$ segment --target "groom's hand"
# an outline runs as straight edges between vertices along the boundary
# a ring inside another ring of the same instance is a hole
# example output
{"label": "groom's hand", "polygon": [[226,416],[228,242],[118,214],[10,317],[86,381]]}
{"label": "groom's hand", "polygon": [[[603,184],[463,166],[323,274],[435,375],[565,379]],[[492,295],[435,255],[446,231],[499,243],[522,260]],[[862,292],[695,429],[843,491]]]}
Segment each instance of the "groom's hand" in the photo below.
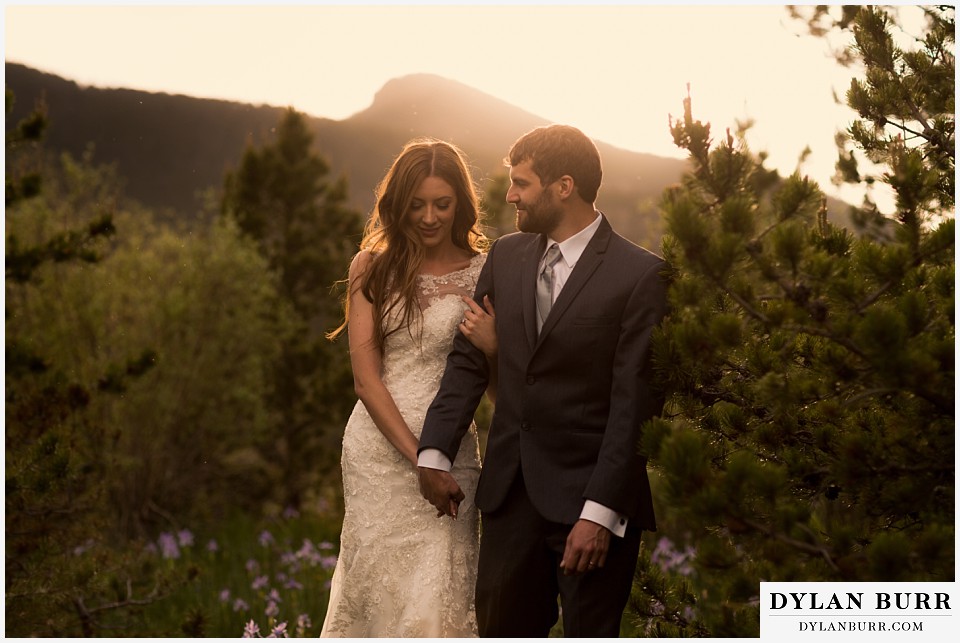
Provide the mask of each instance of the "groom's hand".
{"label": "groom's hand", "polygon": [[455,519],[457,515],[459,503],[466,497],[457,482],[449,472],[425,467],[418,467],[418,477],[421,494],[438,510],[438,517],[446,514]]}
{"label": "groom's hand", "polygon": [[580,519],[571,530],[567,538],[563,557],[560,566],[565,575],[579,574],[595,570],[604,566],[610,542],[611,533],[607,528],[588,520]]}

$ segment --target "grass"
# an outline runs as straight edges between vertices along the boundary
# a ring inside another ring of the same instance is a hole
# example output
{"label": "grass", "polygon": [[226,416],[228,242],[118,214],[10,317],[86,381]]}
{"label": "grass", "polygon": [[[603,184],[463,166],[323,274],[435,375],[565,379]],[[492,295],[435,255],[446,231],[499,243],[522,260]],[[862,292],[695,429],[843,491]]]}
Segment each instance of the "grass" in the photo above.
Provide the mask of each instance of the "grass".
{"label": "grass", "polygon": [[340,517],[331,515],[288,515],[271,520],[254,520],[246,516],[236,516],[209,533],[193,533],[188,530],[161,534],[149,547],[148,556],[155,557],[160,570],[182,579],[168,596],[145,607],[139,619],[150,635],[204,637],[241,637],[250,622],[249,633],[255,636],[319,636],[326,609],[339,540]]}
{"label": "grass", "polygon": [[[159,597],[147,600],[144,605],[128,606],[111,616],[104,614],[92,636],[224,638],[253,637],[318,637],[329,600],[329,587],[336,561],[342,513],[333,511],[298,514],[292,511],[272,518],[257,518],[239,513],[211,527],[159,533],[146,547],[126,552],[127,559],[139,561],[130,567],[140,567],[137,595],[143,597],[149,587],[159,579]],[[637,635],[626,613],[621,628],[621,635]],[[559,619],[549,634],[551,638],[564,636]],[[115,600],[123,603],[124,588],[118,585]]]}

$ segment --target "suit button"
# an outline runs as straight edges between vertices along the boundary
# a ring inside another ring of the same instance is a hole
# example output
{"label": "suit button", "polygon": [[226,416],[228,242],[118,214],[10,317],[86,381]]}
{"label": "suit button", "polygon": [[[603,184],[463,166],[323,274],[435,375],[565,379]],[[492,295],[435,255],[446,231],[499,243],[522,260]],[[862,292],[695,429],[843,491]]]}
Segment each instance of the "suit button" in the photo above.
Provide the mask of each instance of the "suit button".
{"label": "suit button", "polygon": [[530,423],[527,421],[523,421],[521,424],[521,429],[524,430],[529,430],[530,428]]}
{"label": "suit button", "polygon": [[534,384],[536,380],[534,376],[528,376],[526,380],[527,384],[530,385]]}

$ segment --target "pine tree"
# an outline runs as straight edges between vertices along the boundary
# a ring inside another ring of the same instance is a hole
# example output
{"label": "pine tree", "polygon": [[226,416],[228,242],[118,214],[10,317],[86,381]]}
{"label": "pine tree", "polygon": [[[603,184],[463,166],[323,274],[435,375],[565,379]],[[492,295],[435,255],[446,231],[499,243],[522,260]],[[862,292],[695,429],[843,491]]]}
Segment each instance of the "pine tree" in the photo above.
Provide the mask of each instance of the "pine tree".
{"label": "pine tree", "polygon": [[849,128],[850,140],[882,170],[879,176],[896,194],[896,212],[881,225],[854,232],[828,223],[820,186],[797,174],[772,185],[760,158],[749,150],[743,137],[728,133],[716,144],[708,126],[694,120],[689,97],[684,104],[684,117],[670,126],[676,144],[689,152],[694,168],[681,185],[664,193],[661,206],[669,229],[662,248],[672,271],[671,314],[656,336],[655,365],[669,395],[664,417],[645,426],[643,447],[657,473],[656,492],[662,519],[656,546],[640,561],[632,603],[640,632],[650,635],[759,636],[759,581],[951,581],[954,573],[954,393],[953,8],[931,10],[927,31],[915,51],[901,52],[890,41],[891,17],[881,8],[864,7],[844,15],[856,41],[850,54],[865,65],[867,79],[853,82],[847,100],[862,117]]}
{"label": "pine tree", "polygon": [[[103,203],[92,216],[87,208],[71,213],[82,222],[74,225],[59,221],[54,231],[36,232],[48,210],[43,200],[48,176],[41,142],[47,121],[42,104],[7,134],[6,198],[5,479],[5,601],[6,633],[15,636],[95,636],[99,619],[151,601],[132,583],[124,587],[132,593],[119,593],[133,561],[103,545],[109,540],[108,474],[113,463],[106,447],[106,424],[87,412],[93,402],[109,395],[152,368],[152,355],[148,350],[89,378],[60,366],[43,327],[32,334],[23,332],[27,308],[37,303],[39,287],[60,273],[102,261],[107,241],[115,233],[111,210]],[[9,115],[14,97],[8,89],[6,102]]]}
{"label": "pine tree", "polygon": [[299,317],[300,330],[284,345],[283,354],[276,367],[272,394],[280,438],[273,448],[283,472],[281,501],[298,507],[309,489],[316,490],[319,474],[330,472],[336,466],[340,432],[354,401],[346,342],[330,345],[323,334],[338,325],[341,311],[332,286],[344,278],[351,257],[358,247],[362,229],[362,216],[346,206],[347,188],[345,179],[328,180],[329,164],[312,150],[313,139],[303,115],[290,108],[277,124],[275,141],[258,148],[249,145],[236,171],[227,174],[221,212],[235,219],[243,232],[257,241],[264,257],[279,277],[281,295],[292,304]]}
{"label": "pine tree", "polygon": [[516,231],[516,221],[515,208],[506,202],[506,196],[510,182],[509,175],[505,172],[499,172],[488,180],[485,190],[481,193],[481,209],[486,236],[491,239],[495,239],[506,234]]}
{"label": "pine tree", "polygon": [[[857,64],[864,68],[864,77],[853,80],[845,96],[847,105],[856,111],[859,117],[838,139],[840,150],[835,181],[860,185],[867,188],[865,203],[854,214],[854,220],[862,224],[883,222],[877,206],[871,197],[874,185],[887,184],[896,190],[899,198],[918,202],[904,204],[900,211],[912,212],[917,207],[921,215],[933,216],[955,208],[955,154],[954,131],[955,89],[955,15],[952,7],[919,7],[863,8],[856,6],[832,7],[791,8],[791,15],[804,21],[812,34],[850,41],[849,47],[834,53],[839,63],[849,66]],[[903,30],[897,17],[903,11],[923,14],[927,24],[926,30],[908,50],[897,44],[904,38],[894,38]]]}

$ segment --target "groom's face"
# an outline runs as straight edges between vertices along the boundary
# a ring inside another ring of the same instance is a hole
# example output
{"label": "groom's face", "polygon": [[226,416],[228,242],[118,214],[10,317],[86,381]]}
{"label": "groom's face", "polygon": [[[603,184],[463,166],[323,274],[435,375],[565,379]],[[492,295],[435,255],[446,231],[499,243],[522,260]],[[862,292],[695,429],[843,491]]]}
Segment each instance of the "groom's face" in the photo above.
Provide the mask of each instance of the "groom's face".
{"label": "groom's face", "polygon": [[506,200],[517,208],[517,229],[523,232],[549,234],[558,226],[563,214],[560,204],[551,188],[552,184],[543,186],[539,177],[532,169],[532,160],[511,167],[510,172],[511,185],[508,190]]}

